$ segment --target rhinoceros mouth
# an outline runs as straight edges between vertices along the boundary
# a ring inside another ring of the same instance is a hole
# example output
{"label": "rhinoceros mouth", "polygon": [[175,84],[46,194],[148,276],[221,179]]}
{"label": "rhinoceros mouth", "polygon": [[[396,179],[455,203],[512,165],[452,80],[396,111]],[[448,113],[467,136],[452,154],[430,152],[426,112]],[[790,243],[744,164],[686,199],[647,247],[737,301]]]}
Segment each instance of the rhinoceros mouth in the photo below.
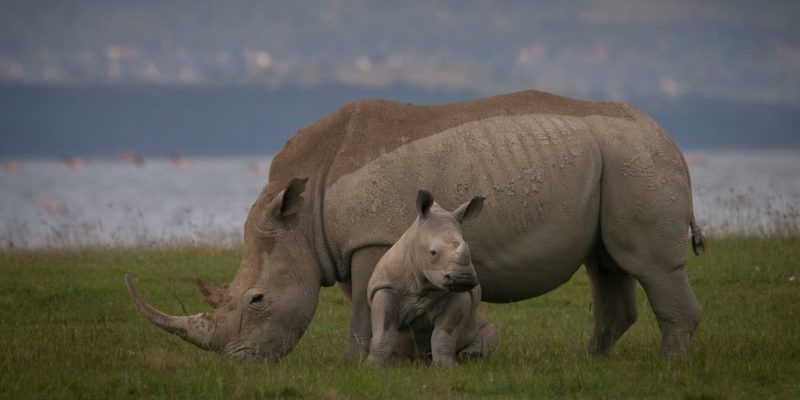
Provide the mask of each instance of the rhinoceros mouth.
{"label": "rhinoceros mouth", "polygon": [[465,264],[469,267],[462,267],[461,265],[444,274],[444,281],[442,286],[449,291],[458,292],[468,291],[475,287],[478,283],[478,281],[471,264]]}
{"label": "rhinoceros mouth", "polygon": [[445,284],[444,286],[448,291],[455,292],[463,292],[468,291],[472,289],[478,284],[475,280],[470,282],[456,282]]}

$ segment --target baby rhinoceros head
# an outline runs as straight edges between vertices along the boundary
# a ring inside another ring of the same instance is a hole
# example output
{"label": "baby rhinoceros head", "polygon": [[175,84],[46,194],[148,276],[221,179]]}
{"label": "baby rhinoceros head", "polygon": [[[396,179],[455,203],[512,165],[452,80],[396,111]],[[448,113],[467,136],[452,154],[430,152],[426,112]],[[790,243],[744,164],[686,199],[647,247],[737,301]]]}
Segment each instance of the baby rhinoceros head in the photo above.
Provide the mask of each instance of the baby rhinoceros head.
{"label": "baby rhinoceros head", "polygon": [[429,282],[441,289],[457,292],[470,290],[478,284],[477,274],[472,263],[469,246],[463,238],[462,223],[477,216],[482,211],[484,198],[477,196],[458,207],[455,211],[451,212],[441,207],[433,201],[433,196],[428,192],[420,189],[417,199],[417,208],[419,212],[417,223],[417,228],[411,239],[411,245],[416,261],[416,266]]}

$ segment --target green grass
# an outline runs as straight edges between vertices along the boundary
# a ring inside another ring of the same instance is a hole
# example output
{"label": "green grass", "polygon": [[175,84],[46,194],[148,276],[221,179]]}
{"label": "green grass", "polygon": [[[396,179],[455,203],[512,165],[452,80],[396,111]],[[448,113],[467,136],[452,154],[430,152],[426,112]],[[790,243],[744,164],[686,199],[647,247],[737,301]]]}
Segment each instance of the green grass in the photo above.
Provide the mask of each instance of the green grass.
{"label": "green grass", "polygon": [[319,308],[310,329],[290,356],[278,364],[233,361],[200,350],[156,328],[136,312],[124,287],[123,276],[128,271],[147,300],[165,311],[181,314],[181,301],[189,312],[205,309],[192,281],[195,276],[222,283],[231,278],[239,261],[239,250],[189,249],[157,250],[98,250],[0,253],[0,397],[5,398],[313,398],[334,399],[357,398],[643,398],[800,398],[800,238],[731,238],[711,240],[708,255],[690,259],[689,275],[706,314],[693,343],[688,359],[671,363],[658,356],[659,333],[642,291],[639,295],[640,319],[618,344],[616,353],[607,357],[582,357],[575,352],[587,338],[591,328],[589,284],[583,269],[565,286],[543,297],[510,305],[481,305],[500,331],[501,344],[492,360],[467,363],[450,370],[411,364],[382,368],[340,362],[349,324],[349,305],[336,288],[323,289]]}

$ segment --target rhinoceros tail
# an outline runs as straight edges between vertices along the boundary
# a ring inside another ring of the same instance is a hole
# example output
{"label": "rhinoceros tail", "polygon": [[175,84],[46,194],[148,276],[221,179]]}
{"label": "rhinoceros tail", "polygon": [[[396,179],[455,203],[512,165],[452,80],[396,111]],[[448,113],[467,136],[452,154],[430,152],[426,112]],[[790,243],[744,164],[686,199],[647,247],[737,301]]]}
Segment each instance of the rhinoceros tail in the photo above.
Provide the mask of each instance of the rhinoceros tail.
{"label": "rhinoceros tail", "polygon": [[684,170],[689,188],[690,198],[690,217],[689,224],[691,232],[691,242],[694,253],[699,256],[705,253],[706,249],[704,236],[700,228],[697,226],[694,213],[691,184],[691,175],[685,158],[673,141],[668,137],[667,137],[670,142],[677,153],[683,165]]}
{"label": "rhinoceros tail", "polygon": [[[693,200],[690,194],[690,218],[689,223],[691,234],[691,240],[693,251],[697,256],[704,254],[706,250],[705,239],[701,229],[697,226],[694,213]],[[681,155],[681,159],[682,159],[689,186],[689,190],[691,194],[691,179],[685,158]]]}
{"label": "rhinoceros tail", "polygon": [[693,214],[690,221],[691,237],[693,251],[697,256],[704,254],[706,249],[705,244],[705,239],[702,232],[700,228],[696,225],[694,216]]}

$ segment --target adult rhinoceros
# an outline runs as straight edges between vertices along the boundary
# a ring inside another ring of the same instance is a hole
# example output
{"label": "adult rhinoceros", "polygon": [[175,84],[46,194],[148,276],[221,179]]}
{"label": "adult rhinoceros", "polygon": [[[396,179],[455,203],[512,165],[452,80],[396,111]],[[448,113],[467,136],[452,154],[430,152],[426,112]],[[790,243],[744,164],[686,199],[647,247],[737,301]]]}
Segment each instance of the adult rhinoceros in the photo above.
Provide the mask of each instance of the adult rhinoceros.
{"label": "adult rhinoceros", "polygon": [[232,282],[221,288],[197,282],[213,308],[202,314],[178,317],[165,315],[144,302],[126,277],[127,287],[140,312],[160,327],[200,347],[232,356],[278,359],[290,351],[303,334],[317,307],[319,288],[339,283],[353,303],[347,356],[363,359],[370,343],[370,317],[365,291],[374,265],[416,216],[412,198],[421,187],[432,190],[445,208],[461,204],[477,193],[486,196],[486,214],[465,229],[485,301],[498,303],[519,301],[542,295],[564,284],[582,264],[586,265],[592,285],[595,326],[586,350],[595,353],[607,352],[636,319],[635,281],[643,285],[662,332],[661,352],[670,357],[684,354],[702,313],[685,273],[689,227],[696,253],[703,248],[702,236],[694,222],[689,174],[681,152],[657,124],[644,113],[625,103],[578,100],[535,91],[527,91],[468,101],[427,107],[380,100],[364,100],[351,103],[294,134],[272,160],[269,181],[251,207],[245,224],[242,262]]}

